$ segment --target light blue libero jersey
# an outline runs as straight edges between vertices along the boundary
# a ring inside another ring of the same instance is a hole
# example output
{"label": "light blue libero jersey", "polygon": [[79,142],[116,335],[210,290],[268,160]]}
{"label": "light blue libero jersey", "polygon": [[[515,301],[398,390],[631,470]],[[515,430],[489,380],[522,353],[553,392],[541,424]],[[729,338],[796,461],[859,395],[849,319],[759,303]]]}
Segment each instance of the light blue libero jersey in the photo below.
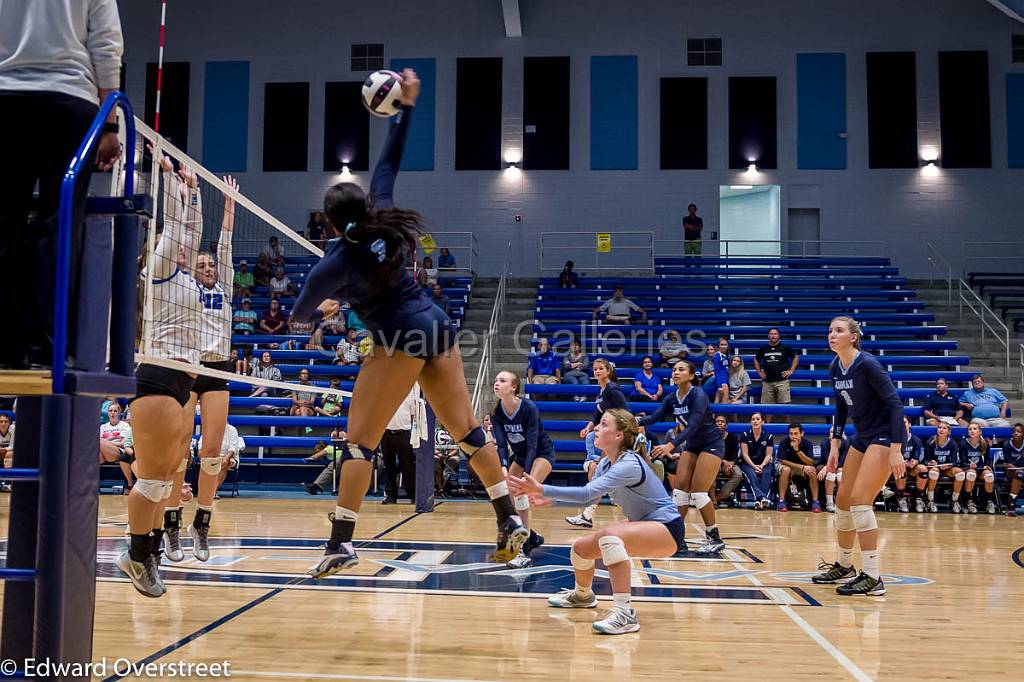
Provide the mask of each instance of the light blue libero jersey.
{"label": "light blue libero jersey", "polygon": [[575,487],[544,485],[544,496],[553,500],[583,505],[597,502],[607,493],[630,521],[653,521],[668,523],[680,517],[677,509],[661,483],[641,455],[634,451],[625,451],[613,464],[609,458],[603,458],[598,465],[593,479],[585,486]]}

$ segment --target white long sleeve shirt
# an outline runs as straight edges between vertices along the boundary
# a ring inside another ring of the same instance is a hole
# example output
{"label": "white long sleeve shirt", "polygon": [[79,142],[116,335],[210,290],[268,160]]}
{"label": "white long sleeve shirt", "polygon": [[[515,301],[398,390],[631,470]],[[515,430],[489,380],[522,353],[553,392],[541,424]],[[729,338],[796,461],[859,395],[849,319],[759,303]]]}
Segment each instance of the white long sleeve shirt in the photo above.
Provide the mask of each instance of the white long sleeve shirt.
{"label": "white long sleeve shirt", "polygon": [[119,87],[123,40],[116,0],[0,0],[0,90],[35,92],[58,92],[97,103],[99,89],[115,89]]}
{"label": "white long sleeve shirt", "polygon": [[417,410],[417,405],[420,390],[417,382],[413,387],[390,421],[387,426],[387,430],[411,430]]}

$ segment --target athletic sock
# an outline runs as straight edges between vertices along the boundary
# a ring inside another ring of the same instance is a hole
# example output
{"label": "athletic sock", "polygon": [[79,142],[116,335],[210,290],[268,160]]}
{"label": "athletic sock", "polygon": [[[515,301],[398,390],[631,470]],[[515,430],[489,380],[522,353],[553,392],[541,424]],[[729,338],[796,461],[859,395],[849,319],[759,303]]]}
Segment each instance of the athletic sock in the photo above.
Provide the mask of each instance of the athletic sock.
{"label": "athletic sock", "polygon": [[826,495],[826,499],[827,505],[831,505],[830,506],[834,505],[834,495]]}
{"label": "athletic sock", "polygon": [[597,508],[597,504],[593,504],[584,508],[581,514],[582,517],[588,520],[592,521]]}
{"label": "athletic sock", "polygon": [[177,508],[165,509],[164,514],[164,529],[180,529],[181,517],[182,508],[178,506]]}
{"label": "athletic sock", "polygon": [[875,550],[862,551],[862,571],[873,578],[880,579],[880,559],[879,552],[876,548]]}
{"label": "athletic sock", "polygon": [[337,553],[344,543],[346,550],[352,550],[351,542],[356,522],[358,518],[358,513],[352,511],[337,505],[335,512],[335,516],[332,522],[332,530],[330,539],[327,544],[327,548],[333,553]]}
{"label": "athletic sock", "polygon": [[212,515],[212,508],[199,505],[198,504],[192,525],[197,528],[209,528]]}
{"label": "athletic sock", "polygon": [[934,495],[935,491],[933,490],[928,490],[926,494],[929,501],[929,502],[933,502],[934,500]]}
{"label": "athletic sock", "polygon": [[837,549],[837,562],[840,566],[847,567],[853,567],[853,558],[854,552],[853,548],[847,549],[840,546]]}
{"label": "athletic sock", "polygon": [[959,500],[960,493],[956,492],[954,492],[953,491],[951,500],[955,502]]}
{"label": "athletic sock", "polygon": [[486,488],[497,518],[498,524],[502,525],[512,516],[516,515],[514,503],[509,493],[507,483],[504,479]]}
{"label": "athletic sock", "polygon": [[628,612],[631,611],[631,593],[613,593],[613,604],[614,608],[623,610]]}
{"label": "athletic sock", "polygon": [[145,561],[152,554],[152,536],[150,532],[143,534],[131,534],[130,538],[129,555],[132,561],[141,562]]}
{"label": "athletic sock", "polygon": [[589,598],[593,593],[592,586],[584,587],[577,583],[575,585],[575,591],[576,595],[582,598]]}

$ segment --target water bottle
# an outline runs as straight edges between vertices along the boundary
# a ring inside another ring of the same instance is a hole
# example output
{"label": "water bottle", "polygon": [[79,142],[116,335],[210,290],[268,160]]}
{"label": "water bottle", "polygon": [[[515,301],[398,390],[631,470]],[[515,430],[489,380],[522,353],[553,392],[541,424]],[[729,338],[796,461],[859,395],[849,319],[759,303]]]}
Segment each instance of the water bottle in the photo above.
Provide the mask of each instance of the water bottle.
{"label": "water bottle", "polygon": [[117,485],[113,486],[112,490],[113,494],[118,495],[123,495],[124,491],[124,486],[122,483],[121,485]]}

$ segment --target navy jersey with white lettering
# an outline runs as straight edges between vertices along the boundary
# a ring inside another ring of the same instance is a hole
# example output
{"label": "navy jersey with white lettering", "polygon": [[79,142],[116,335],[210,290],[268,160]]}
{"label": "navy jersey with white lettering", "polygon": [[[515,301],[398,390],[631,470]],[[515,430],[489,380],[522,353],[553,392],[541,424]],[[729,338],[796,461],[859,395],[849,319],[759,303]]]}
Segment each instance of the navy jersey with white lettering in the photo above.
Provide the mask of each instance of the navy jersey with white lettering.
{"label": "navy jersey with white lettering", "polygon": [[[343,237],[329,240],[323,257],[309,272],[292,311],[292,317],[300,322],[319,321],[323,314],[316,308],[326,299],[348,301],[355,312],[371,331],[380,330],[405,317],[429,309],[433,304],[425,289],[420,287],[405,268],[396,268],[387,281],[382,281],[378,272],[379,264],[396,248],[407,250],[406,244],[388,243],[380,239],[370,242],[355,242]],[[402,158],[412,107],[404,106],[389,131],[385,146],[371,181],[369,203],[376,209],[392,207],[394,182]],[[415,255],[410,252],[405,260],[409,260]],[[343,231],[346,226],[334,226]]]}
{"label": "navy jersey with white lettering", "polygon": [[671,416],[681,428],[679,434],[672,442],[677,447],[686,442],[698,446],[710,444],[722,439],[722,434],[715,425],[707,394],[698,387],[692,385],[687,393],[680,397],[678,390],[672,392],[663,399],[655,412],[639,420],[639,425],[646,426],[663,421]]}
{"label": "navy jersey with white lettering", "polygon": [[594,424],[599,423],[604,412],[611,409],[628,409],[628,403],[624,393],[615,381],[609,381],[599,393],[595,401],[595,410],[589,420]]}
{"label": "navy jersey with white lettering", "polygon": [[530,467],[536,456],[548,458],[553,457],[553,444],[544,430],[538,408],[531,400],[521,399],[516,411],[510,416],[500,402],[492,413],[493,433],[498,451],[503,463],[507,464],[510,460],[516,460]]}
{"label": "navy jersey with white lettering", "polygon": [[989,448],[983,439],[979,439],[978,444],[972,444],[968,438],[964,437],[959,444],[959,462],[958,466],[965,469],[969,468],[972,464],[979,470],[989,465],[988,458],[988,454]]}
{"label": "navy jersey with white lettering", "polygon": [[914,460],[920,463],[923,459],[924,453],[924,446],[920,438],[909,432],[903,446],[903,456],[905,461]]}
{"label": "navy jersey with white lettering", "polygon": [[887,436],[891,443],[901,443],[905,440],[903,419],[904,411],[894,384],[877,359],[865,352],[858,352],[850,366],[845,369],[837,356],[830,366],[830,376],[835,394],[836,409],[834,418],[832,436],[838,438],[842,434],[849,416],[858,435],[866,439]]}
{"label": "navy jersey with white lettering", "polygon": [[932,437],[928,442],[925,449],[925,462],[934,461],[939,465],[956,465],[960,460],[959,447],[955,439],[949,438],[945,444],[939,444],[936,437]]}
{"label": "navy jersey with white lettering", "polygon": [[1007,439],[1001,444],[1002,456],[1002,460],[1005,465],[1017,467],[1024,467],[1024,442],[1020,443],[1020,447],[1016,447],[1013,443],[1012,439]]}
{"label": "navy jersey with white lettering", "polygon": [[[820,445],[814,449],[814,455],[815,465],[826,465],[831,446],[831,434],[821,441]],[[839,450],[838,468],[842,468],[849,450],[850,442],[845,436],[841,440]]]}

